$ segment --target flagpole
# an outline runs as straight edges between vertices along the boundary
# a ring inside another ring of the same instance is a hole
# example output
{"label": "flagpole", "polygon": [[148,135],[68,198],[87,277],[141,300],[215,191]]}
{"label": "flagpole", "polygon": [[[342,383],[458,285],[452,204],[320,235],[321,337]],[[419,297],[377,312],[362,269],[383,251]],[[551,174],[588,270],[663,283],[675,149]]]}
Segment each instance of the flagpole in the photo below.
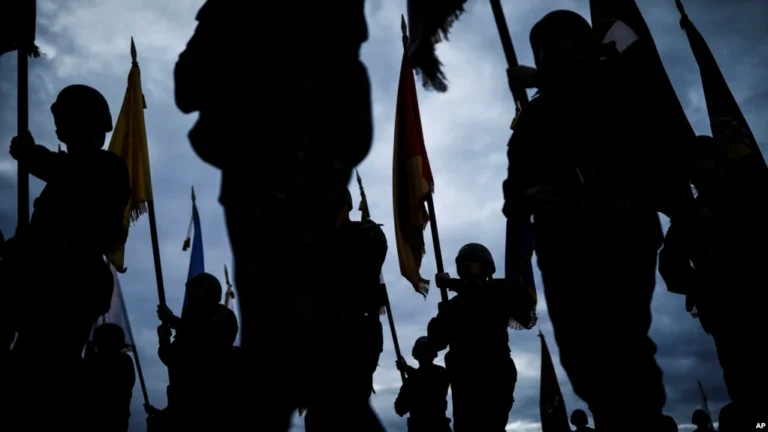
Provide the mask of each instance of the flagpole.
{"label": "flagpole", "polygon": [[[508,78],[512,68],[519,66],[515,50],[511,38],[509,30],[501,4],[499,0],[490,0],[490,2],[497,28],[508,66],[507,70]],[[518,109],[526,107],[529,101],[526,90],[523,86],[517,85],[514,80],[508,79],[509,85],[515,101],[518,105]]]}
{"label": "flagpole", "polygon": [[141,388],[143,396],[145,406],[148,406],[149,404],[148,392],[146,386],[137,351],[135,345],[132,345],[130,348],[133,355],[134,360],[136,367],[136,371],[139,378]]}
{"label": "flagpole", "polygon": [[[17,95],[17,131],[19,136],[29,130],[29,105],[28,94],[29,90],[28,71],[28,59],[30,47],[26,45],[33,42],[19,38],[18,44]],[[29,223],[29,175],[26,165],[21,161],[17,161],[17,210],[18,214],[17,219],[17,232],[23,233],[26,229]]]}
{"label": "flagpole", "polygon": [[[393,317],[389,298],[386,283],[384,282],[383,275],[380,275],[380,289],[382,293],[386,311],[396,357],[399,361],[404,359],[401,352],[398,339]],[[370,212],[367,201],[361,178],[358,171],[356,169],[356,177],[360,192],[361,198],[361,202],[362,220],[370,219]],[[406,377],[404,372],[400,371],[402,381],[405,382]]]}

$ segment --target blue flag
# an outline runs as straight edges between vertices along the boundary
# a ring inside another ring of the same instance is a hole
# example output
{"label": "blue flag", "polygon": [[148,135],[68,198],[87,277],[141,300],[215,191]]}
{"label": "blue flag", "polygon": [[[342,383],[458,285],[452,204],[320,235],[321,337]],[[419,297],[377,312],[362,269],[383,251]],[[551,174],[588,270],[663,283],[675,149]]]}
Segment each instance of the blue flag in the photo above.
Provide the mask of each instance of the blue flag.
{"label": "blue flag", "polygon": [[[192,239],[190,262],[188,274],[188,280],[197,275],[205,271],[204,266],[203,244],[202,240],[201,225],[199,214],[195,201],[194,188],[192,191],[192,223],[194,231]],[[185,292],[184,303],[186,306],[187,300],[186,293]]]}

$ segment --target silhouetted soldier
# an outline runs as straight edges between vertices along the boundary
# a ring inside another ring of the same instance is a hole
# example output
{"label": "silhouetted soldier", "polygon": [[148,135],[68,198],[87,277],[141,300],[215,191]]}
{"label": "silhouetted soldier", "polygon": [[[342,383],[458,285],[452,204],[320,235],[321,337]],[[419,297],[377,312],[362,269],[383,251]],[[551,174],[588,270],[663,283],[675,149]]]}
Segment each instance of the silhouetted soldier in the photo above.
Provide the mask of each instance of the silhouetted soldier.
{"label": "silhouetted soldier", "polygon": [[[30,173],[47,184],[34,202],[34,209],[29,226],[24,232],[17,233],[11,258],[14,272],[11,290],[19,296],[35,293],[35,313],[15,316],[18,335],[13,351],[22,372],[18,375],[25,389],[34,389],[35,394],[26,395],[47,415],[30,415],[31,422],[61,421],[62,416],[71,416],[71,392],[75,385],[84,347],[97,318],[109,312],[114,280],[103,257],[125,243],[127,233],[123,227],[124,213],[130,197],[130,183],[126,164],[120,156],[102,149],[108,132],[112,131],[112,119],[107,102],[97,90],[84,85],[71,85],[62,90],[51,108],[59,140],[67,146],[67,152],[53,152],[41,145],[37,145],[29,131],[11,141],[11,155],[28,167]],[[21,397],[16,401],[24,408],[32,407],[34,403]],[[13,303],[18,305],[26,301],[19,297]]]}
{"label": "silhouetted soldier", "polygon": [[319,330],[313,331],[316,350],[335,354],[317,360],[316,371],[312,374],[319,379],[313,384],[323,389],[324,396],[308,403],[304,426],[308,432],[331,430],[343,432],[383,430],[379,424],[370,424],[373,418],[369,402],[372,389],[372,379],[383,344],[379,316],[380,302],[379,287],[381,270],[387,253],[387,240],[379,225],[369,219],[359,222],[348,219],[353,203],[347,189],[341,200],[336,200],[337,213],[335,238],[328,248],[327,254],[334,257],[332,271],[344,276],[326,288],[322,301],[317,307]]}
{"label": "silhouetted soldier", "polygon": [[702,409],[696,409],[693,414],[691,422],[698,428],[693,432],[713,432],[713,429],[711,427],[711,420],[708,414]]}
{"label": "silhouetted soldier", "polygon": [[585,432],[594,431],[594,429],[588,426],[588,418],[585,411],[578,409],[572,412],[570,419],[571,424],[576,427],[575,432]]}
{"label": "silhouetted soldier", "polygon": [[[537,68],[539,94],[519,116],[508,150],[509,170],[504,186],[506,216],[515,221],[533,216],[536,253],[561,362],[577,395],[587,402],[597,429],[618,430],[625,428],[627,418],[636,418],[638,431],[658,428],[665,400],[661,371],[654,359],[656,348],[648,336],[651,320],[650,305],[655,284],[656,257],[663,238],[657,210],[674,214],[688,184],[663,169],[649,145],[655,142],[654,131],[645,120],[647,106],[629,88],[639,82],[624,83],[616,46],[606,60],[600,60],[601,49],[588,22],[571,11],[555,11],[544,17],[531,31],[530,39]],[[597,329],[610,326],[611,332],[600,331],[584,333],[585,328]]]}
{"label": "silhouetted soldier", "polygon": [[[368,36],[363,0],[337,2],[304,2],[299,6],[285,2],[260,3],[259,16],[284,21],[287,39],[263,29],[238,7],[210,0],[197,13],[198,27],[174,68],[176,104],[183,113],[200,112],[199,120],[188,136],[198,156],[222,170],[220,203],[224,206],[235,263],[235,274],[243,331],[240,339],[248,367],[247,376],[260,391],[244,393],[243,421],[272,430],[288,430],[292,410],[300,404],[306,406],[309,377],[296,373],[311,370],[310,366],[322,353],[308,349],[307,333],[315,306],[312,300],[326,293],[326,288],[345,277],[342,273],[330,273],[324,248],[333,236],[333,225],[337,212],[334,199],[349,182],[354,167],[370,152],[372,133],[370,86],[367,72],[359,57],[360,47]],[[225,64],[222,59],[241,58],[244,46],[259,44],[259,56],[280,67],[251,68]],[[259,352],[282,352],[281,357],[263,355]]]}
{"label": "silhouetted soldier", "polygon": [[[740,419],[735,410],[733,403],[730,403],[721,408],[718,418],[718,432],[734,432],[738,430],[746,430],[746,425],[743,418]],[[738,428],[740,421],[742,428]]]}
{"label": "silhouetted soldier", "polygon": [[439,314],[428,324],[428,337],[437,352],[450,347],[445,359],[452,390],[454,428],[455,432],[474,431],[500,432],[504,430],[514,401],[513,395],[517,377],[517,370],[510,355],[508,329],[511,319],[519,320],[521,316],[530,315],[531,303],[514,297],[509,283],[503,279],[491,279],[496,270],[492,255],[485,246],[471,242],[461,248],[456,258],[456,267],[460,279],[451,279],[447,273],[436,275],[436,285],[450,289],[458,294],[446,304],[441,303]]}
{"label": "silhouetted soldier", "polygon": [[424,336],[417,339],[412,350],[412,354],[419,364],[418,368],[411,367],[403,360],[398,360],[396,364],[398,369],[406,374],[406,378],[394,403],[395,411],[400,417],[410,414],[408,420],[408,432],[450,432],[450,420],[446,416],[449,381],[448,374],[445,368],[433,363],[438,354],[430,344],[428,338]]}
{"label": "silhouetted soldier", "polygon": [[167,306],[158,306],[158,316],[164,324],[176,330],[174,341],[170,345],[166,345],[167,338],[160,338],[161,344],[158,354],[169,370],[169,407],[174,423],[179,430],[210,431],[220,422],[226,420],[222,404],[226,376],[221,373],[231,365],[233,344],[237,336],[238,326],[236,317],[232,311],[220,303],[222,296],[222,288],[220,283],[212,274],[200,273],[189,280],[186,285],[187,302],[180,318],[174,315]]}
{"label": "silhouetted soldier", "polygon": [[743,407],[745,413],[752,411],[757,415],[768,405],[766,393],[753,391],[755,386],[768,385],[768,370],[764,367],[768,360],[763,352],[756,352],[746,340],[761,340],[768,336],[768,322],[761,311],[763,287],[768,284],[762,264],[768,257],[763,246],[768,240],[768,231],[765,226],[766,208],[760,208],[763,200],[758,181],[748,181],[749,170],[740,169],[738,163],[726,159],[729,142],[702,135],[698,140],[692,174],[692,182],[698,193],[696,199],[697,211],[688,218],[672,220],[659,259],[659,270],[671,292],[686,295],[686,307],[690,313],[694,308],[704,330],[713,336],[729,395],[734,403]]}
{"label": "silhouetted soldier", "polygon": [[101,324],[95,331],[92,344],[88,344],[83,366],[84,372],[84,392],[83,405],[87,412],[85,419],[89,424],[88,430],[95,432],[124,432],[128,430],[130,415],[130,406],[133,388],[136,381],[134,365],[130,355],[126,353],[125,334],[121,327],[112,323]]}

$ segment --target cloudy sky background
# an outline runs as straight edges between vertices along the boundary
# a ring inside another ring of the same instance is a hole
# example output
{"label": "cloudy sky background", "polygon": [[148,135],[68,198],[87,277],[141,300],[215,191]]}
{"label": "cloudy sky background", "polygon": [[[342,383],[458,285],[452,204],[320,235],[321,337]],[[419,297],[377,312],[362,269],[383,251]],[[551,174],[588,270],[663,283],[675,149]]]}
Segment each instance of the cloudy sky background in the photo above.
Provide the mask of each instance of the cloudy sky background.
{"label": "cloudy sky background", "polygon": [[[82,0],[67,2],[39,0],[38,5],[38,43],[46,56],[30,62],[30,128],[37,141],[55,150],[58,145],[49,108],[60,88],[81,82],[98,88],[109,101],[115,120],[121,106],[130,64],[130,36],[135,38],[147,104],[146,118],[163,269],[169,306],[180,310],[190,256],[181,250],[191,212],[190,185],[196,188],[205,248],[206,270],[223,279],[223,266],[232,262],[222,210],[218,204],[219,172],[196,158],[185,137],[197,116],[180,114],[173,103],[173,64],[195,28],[195,15],[203,0],[153,1]],[[514,109],[506,83],[504,58],[488,2],[476,1],[453,30],[451,42],[440,46],[439,53],[451,83],[447,94],[420,92],[422,123],[436,184],[435,203],[447,271],[455,273],[453,257],[463,243],[482,242],[492,250],[498,263],[503,263],[504,237],[501,185],[506,173],[505,150]],[[399,274],[393,235],[391,188],[393,125],[398,75],[401,57],[400,16],[405,10],[405,0],[368,0],[367,13],[370,36],[362,51],[372,81],[375,122],[374,149],[360,167],[374,219],[382,223],[391,243],[385,269],[400,342],[406,354],[436,312],[439,295],[435,290],[425,302]],[[768,135],[768,94],[768,35],[761,17],[768,16],[768,2],[761,0],[688,0],[688,12],[711,46],[759,142],[764,144]],[[659,347],[657,358],[664,370],[668,395],[667,412],[686,425],[700,402],[696,378],[701,377],[714,415],[728,401],[712,341],[685,311],[683,298],[669,293],[660,278],[653,304],[654,319],[651,333]],[[128,272],[121,280],[152,404],[164,407],[167,370],[156,357],[157,296],[147,216],[142,217],[130,233],[126,262]],[[710,133],[697,69],[684,34],[680,30],[673,0],[639,1],[678,94],[697,133]],[[538,399],[541,346],[535,331],[511,333],[510,344],[519,372],[515,405],[509,417],[508,431],[540,431]],[[547,11],[570,8],[588,16],[587,0],[506,0],[503,5],[521,63],[532,64],[527,32]],[[405,421],[394,414],[392,404],[400,385],[389,330],[385,330],[385,349],[375,379],[376,392],[371,401],[390,431],[406,431]],[[7,144],[16,133],[16,54],[0,57],[0,142]],[[16,216],[16,166],[5,150],[0,153],[0,228],[8,238],[13,233]],[[574,395],[558,359],[545,304],[539,308],[541,330],[548,337],[568,411],[587,406]],[[131,431],[145,431],[141,392],[137,382],[134,393]],[[429,279],[436,272],[431,238],[427,230],[427,254],[421,271]],[[42,181],[31,179],[31,199],[41,191]],[[232,62],[237,67],[245,67],[256,59],[245,56]],[[258,49],[257,42],[248,42],[250,49]],[[357,201],[357,188],[352,184],[353,195]],[[304,430],[299,420],[294,430]]]}

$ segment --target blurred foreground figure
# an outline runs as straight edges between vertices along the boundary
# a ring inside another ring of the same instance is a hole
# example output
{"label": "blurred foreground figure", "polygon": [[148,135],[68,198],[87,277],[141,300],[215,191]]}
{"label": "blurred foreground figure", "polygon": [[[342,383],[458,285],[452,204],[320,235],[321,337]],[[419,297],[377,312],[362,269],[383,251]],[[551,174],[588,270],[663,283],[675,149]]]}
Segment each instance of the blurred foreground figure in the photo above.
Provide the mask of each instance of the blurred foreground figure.
{"label": "blurred foreground figure", "polygon": [[159,338],[161,343],[158,353],[160,358],[169,370],[168,411],[177,430],[210,432],[228,418],[226,408],[222,402],[226,400],[227,381],[225,373],[233,362],[232,348],[238,332],[237,320],[233,311],[219,303],[223,297],[221,283],[211,274],[199,273],[186,283],[187,302],[179,319],[167,307],[159,306],[157,315],[164,324],[160,326],[159,333],[163,332],[166,326],[176,330],[176,336],[169,346],[162,341],[168,341],[167,333]]}
{"label": "blurred foreground figure", "polygon": [[369,401],[372,390],[372,380],[383,345],[382,330],[379,318],[379,311],[381,304],[379,292],[379,279],[387,251],[387,240],[379,225],[369,219],[359,222],[350,220],[349,214],[352,209],[352,197],[345,187],[336,204],[337,211],[336,230],[333,241],[328,245],[326,253],[334,257],[332,272],[344,276],[327,288],[316,309],[318,328],[322,331],[314,333],[318,344],[316,349],[335,354],[322,356],[316,360],[317,377],[314,383],[324,389],[324,397],[311,399],[307,406],[305,426],[307,432],[326,431],[353,432],[384,431],[372,412]]}
{"label": "blurred foreground figure", "polygon": [[698,409],[693,412],[691,423],[696,426],[696,430],[693,432],[714,432],[711,426],[712,423],[709,415],[702,409]]}
{"label": "blurred foreground figure", "polygon": [[94,332],[93,343],[89,343],[86,352],[83,365],[84,375],[84,394],[83,403],[86,410],[85,419],[88,423],[87,431],[96,432],[127,432],[129,424],[131,399],[136,378],[134,365],[130,355],[126,353],[125,335],[123,329],[115,324],[107,323],[99,326]]}
{"label": "blurred foreground figure", "polygon": [[588,418],[584,410],[578,409],[572,412],[570,419],[570,423],[576,428],[575,432],[587,432],[594,431],[594,429],[588,426]]}
{"label": "blurred foreground figure", "polygon": [[[220,202],[224,208],[235,264],[235,276],[243,329],[241,337],[244,358],[242,405],[233,409],[243,430],[256,428],[273,431],[288,430],[292,411],[299,405],[308,406],[316,392],[328,390],[313,384],[319,373],[315,362],[328,352],[316,335],[322,332],[315,321],[319,297],[335,283],[348,277],[335,268],[324,248],[333,241],[338,199],[351,178],[352,170],[369,153],[372,136],[370,86],[367,72],[359,57],[360,46],[369,37],[364,14],[364,0],[347,0],[342,2],[262,3],[256,18],[230,3],[208,0],[197,15],[198,26],[175,67],[175,90],[177,107],[185,113],[200,112],[199,120],[189,134],[191,145],[202,159],[222,170]],[[237,63],[245,51],[258,46],[258,57],[274,66],[253,68]],[[276,18],[285,22],[285,32],[277,36],[257,21]]]}
{"label": "blurred foreground figure", "polygon": [[672,220],[659,259],[659,269],[670,291],[686,296],[686,308],[698,317],[704,330],[713,336],[729,395],[742,416],[743,427],[760,420],[768,410],[768,392],[753,390],[758,387],[768,388],[768,356],[745,341],[752,340],[765,340],[768,336],[768,321],[763,313],[764,295],[768,281],[764,269],[768,254],[763,245],[768,241],[768,229],[764,223],[767,217],[761,180],[742,162],[728,157],[729,147],[738,142],[739,135],[735,132],[717,139],[707,136],[699,136],[692,171],[692,182],[698,193],[694,212],[689,217]]}
{"label": "blurred foreground figure", "polygon": [[412,351],[412,355],[419,364],[419,368],[413,368],[400,359],[397,363],[397,368],[406,374],[406,378],[395,401],[395,412],[401,417],[409,413],[408,432],[450,432],[450,420],[446,415],[449,384],[448,374],[445,368],[434,363],[437,354],[427,338],[423,336],[417,339]]}
{"label": "blurred foreground figure", "polygon": [[510,355],[508,329],[511,320],[515,320],[527,328],[532,314],[532,299],[519,299],[512,297],[514,292],[507,280],[491,278],[496,270],[490,251],[482,244],[470,243],[461,248],[456,258],[456,267],[460,279],[453,279],[446,273],[436,275],[436,284],[458,293],[445,304],[440,303],[438,315],[429,322],[428,329],[428,338],[438,352],[449,347],[445,360],[452,391],[454,428],[455,432],[472,432],[476,431],[501,432],[505,430],[514,401],[513,395],[517,378],[517,369]]}
{"label": "blurred foreground figure", "polygon": [[678,432],[679,430],[678,426],[674,418],[666,414],[663,418],[661,427],[658,432]]}
{"label": "blurred foreground figure", "polygon": [[634,70],[629,56],[638,49],[639,40],[626,45],[596,43],[595,33],[585,19],[571,11],[552,11],[532,28],[530,38],[537,69],[539,93],[521,113],[509,144],[509,173],[504,185],[506,217],[513,219],[534,218],[535,247],[561,361],[577,395],[587,402],[598,430],[624,430],[628,418],[636,419],[635,430],[657,430],[666,398],[660,370],[654,358],[656,348],[648,335],[651,322],[651,301],[654,288],[657,253],[663,239],[657,209],[671,214],[682,201],[687,183],[665,170],[651,145],[657,138],[646,113],[651,111],[644,102],[638,81],[627,82],[627,71]]}
{"label": "blurred foreground figure", "polygon": [[34,209],[28,229],[17,233],[4,259],[8,286],[3,288],[20,297],[9,300],[15,311],[25,310],[17,307],[33,292],[37,300],[34,314],[18,313],[10,317],[18,334],[13,350],[14,363],[17,369],[10,388],[18,394],[12,397],[19,416],[29,421],[28,430],[45,430],[75,412],[76,399],[71,392],[77,389],[83,351],[96,319],[109,311],[114,281],[104,256],[124,244],[126,236],[122,222],[130,194],[129,176],[125,162],[120,156],[102,149],[107,133],[112,130],[112,119],[107,102],[97,90],[84,85],[74,85],[63,88],[51,108],[59,140],[67,146],[67,152],[52,152],[36,142],[29,132],[12,139],[10,155],[28,167],[30,173],[47,184],[34,202]]}

